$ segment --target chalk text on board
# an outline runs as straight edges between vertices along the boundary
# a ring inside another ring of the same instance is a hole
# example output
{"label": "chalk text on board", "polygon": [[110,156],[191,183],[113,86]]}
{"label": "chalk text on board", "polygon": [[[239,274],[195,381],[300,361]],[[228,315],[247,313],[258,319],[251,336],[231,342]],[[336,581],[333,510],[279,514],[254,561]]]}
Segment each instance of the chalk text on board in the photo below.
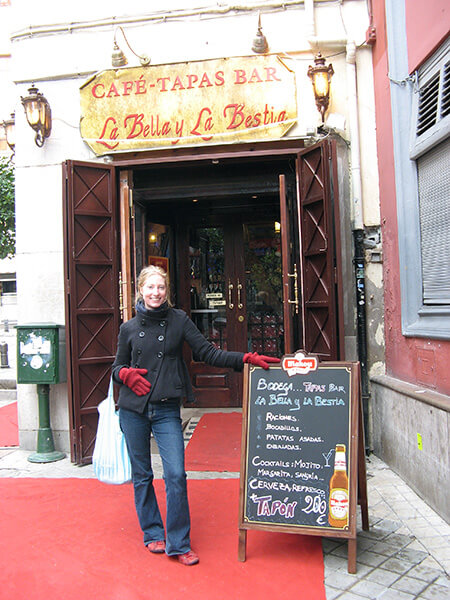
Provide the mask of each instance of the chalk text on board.
{"label": "chalk text on board", "polygon": [[294,518],[295,514],[295,509],[297,505],[297,501],[287,502],[288,498],[285,498],[284,501],[278,500],[272,501],[272,495],[259,497],[253,494],[249,497],[257,506],[257,516],[272,516],[278,513],[287,518]]}
{"label": "chalk text on board", "polygon": [[277,391],[286,395],[293,390],[293,382],[270,382],[272,381],[267,382],[266,378],[262,377],[258,381],[257,386],[257,390]]}
{"label": "chalk text on board", "polygon": [[297,421],[296,417],[292,415],[275,414],[271,412],[267,412],[266,415],[266,420],[268,421],[283,420],[293,421]]}

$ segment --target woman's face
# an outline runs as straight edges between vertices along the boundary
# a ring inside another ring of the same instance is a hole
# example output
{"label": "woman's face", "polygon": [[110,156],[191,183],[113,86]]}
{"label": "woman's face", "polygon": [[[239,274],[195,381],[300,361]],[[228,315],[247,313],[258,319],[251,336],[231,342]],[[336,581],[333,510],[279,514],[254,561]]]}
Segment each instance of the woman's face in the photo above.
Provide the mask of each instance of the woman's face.
{"label": "woman's face", "polygon": [[161,306],[165,302],[167,295],[167,287],[164,278],[158,274],[154,274],[149,276],[140,290],[146,309],[155,309]]}

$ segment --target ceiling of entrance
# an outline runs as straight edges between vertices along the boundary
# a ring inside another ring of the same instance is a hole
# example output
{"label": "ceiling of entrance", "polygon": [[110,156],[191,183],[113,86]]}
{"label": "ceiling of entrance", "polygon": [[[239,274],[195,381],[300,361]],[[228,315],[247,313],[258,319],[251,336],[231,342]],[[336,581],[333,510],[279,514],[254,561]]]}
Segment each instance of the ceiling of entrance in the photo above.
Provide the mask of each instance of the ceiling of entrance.
{"label": "ceiling of entrance", "polygon": [[236,213],[236,210],[248,212],[265,213],[273,211],[273,207],[279,205],[279,174],[284,173],[292,178],[294,173],[294,160],[283,158],[284,159],[258,160],[247,162],[233,160],[207,161],[179,166],[167,165],[158,165],[134,170],[134,200],[155,210],[165,212],[176,204],[177,211],[193,214]]}

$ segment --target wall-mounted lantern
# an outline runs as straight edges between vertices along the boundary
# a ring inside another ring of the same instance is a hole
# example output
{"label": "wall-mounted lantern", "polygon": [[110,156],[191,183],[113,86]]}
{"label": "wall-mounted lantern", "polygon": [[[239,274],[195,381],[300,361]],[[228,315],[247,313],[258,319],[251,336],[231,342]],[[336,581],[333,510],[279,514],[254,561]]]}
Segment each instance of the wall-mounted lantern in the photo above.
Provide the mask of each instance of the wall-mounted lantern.
{"label": "wall-mounted lantern", "polygon": [[324,115],[328,108],[330,95],[330,82],[334,72],[332,64],[325,66],[325,60],[319,52],[314,59],[314,67],[309,66],[307,75],[311,78],[317,107],[322,117],[322,122],[324,122]]}
{"label": "wall-mounted lantern", "polygon": [[267,40],[262,31],[261,20],[261,15],[259,12],[258,21],[258,26],[256,36],[253,41],[252,47],[252,51],[258,54],[264,54],[268,52],[269,48]]}
{"label": "wall-mounted lantern", "polygon": [[33,85],[28,89],[29,95],[25,97],[21,97],[28,123],[33,130],[36,131],[35,142],[37,146],[41,147],[44,145],[45,139],[50,136],[52,126],[51,111],[50,105],[44,95]]}
{"label": "wall-mounted lantern", "polygon": [[8,146],[12,152],[11,160],[14,156],[15,150],[15,114],[11,113],[10,119],[3,121],[2,125],[5,131],[6,141]]}
{"label": "wall-mounted lantern", "polygon": [[146,55],[139,55],[132,49],[123,29],[120,25],[115,29],[113,46],[112,59],[112,67],[121,67],[127,65],[128,61],[125,55],[119,46],[117,40],[117,32],[120,30],[127,45],[131,52],[139,59],[142,66],[148,66],[151,62],[150,58]]}

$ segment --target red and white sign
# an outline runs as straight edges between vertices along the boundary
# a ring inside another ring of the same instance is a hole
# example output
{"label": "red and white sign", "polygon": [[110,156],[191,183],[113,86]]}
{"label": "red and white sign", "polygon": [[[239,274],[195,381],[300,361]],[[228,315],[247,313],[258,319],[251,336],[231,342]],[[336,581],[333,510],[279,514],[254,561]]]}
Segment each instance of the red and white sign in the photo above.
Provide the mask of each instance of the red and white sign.
{"label": "red and white sign", "polygon": [[289,376],[293,376],[298,374],[303,375],[315,370],[318,368],[318,359],[313,356],[305,356],[305,354],[301,352],[297,352],[294,356],[285,356],[282,361],[282,368],[287,372]]}

